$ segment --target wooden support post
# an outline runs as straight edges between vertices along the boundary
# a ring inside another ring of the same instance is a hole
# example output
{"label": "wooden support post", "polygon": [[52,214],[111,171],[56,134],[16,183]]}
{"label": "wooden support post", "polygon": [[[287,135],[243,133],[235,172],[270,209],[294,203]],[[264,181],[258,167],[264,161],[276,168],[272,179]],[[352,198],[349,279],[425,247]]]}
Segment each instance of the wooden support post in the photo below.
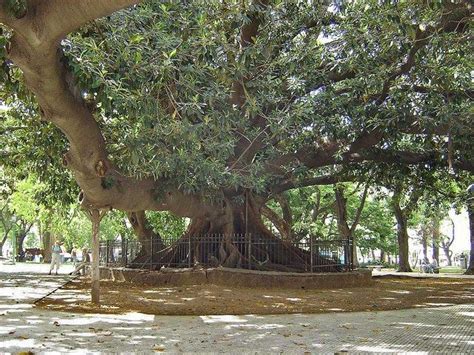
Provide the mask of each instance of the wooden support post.
{"label": "wooden support post", "polygon": [[92,303],[96,304],[100,304],[100,281],[99,258],[99,247],[100,249],[99,237],[100,221],[105,215],[107,211],[100,211],[96,209],[89,210],[89,214],[92,224],[92,251],[91,274],[91,299]]}

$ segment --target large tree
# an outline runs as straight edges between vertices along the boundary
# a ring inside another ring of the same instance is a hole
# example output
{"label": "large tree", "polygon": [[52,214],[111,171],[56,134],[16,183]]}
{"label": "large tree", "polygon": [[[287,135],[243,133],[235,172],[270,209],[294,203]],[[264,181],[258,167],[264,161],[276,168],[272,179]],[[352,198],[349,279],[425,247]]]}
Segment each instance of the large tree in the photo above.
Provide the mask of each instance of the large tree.
{"label": "large tree", "polygon": [[[4,43],[2,103],[10,107],[7,120],[19,123],[5,128],[13,138],[17,132],[42,142],[36,155],[47,159],[51,172],[41,172],[50,178],[62,176],[57,166],[59,152],[67,150],[62,159],[81,189],[81,205],[93,209],[116,209],[127,211],[136,232],[143,238],[160,238],[148,228],[144,211],[167,211],[191,219],[187,235],[249,232],[266,240],[276,240],[260,218],[268,201],[295,187],[332,183],[360,177],[377,164],[390,172],[406,165],[435,169],[473,172],[474,164],[469,154],[473,150],[472,129],[468,114],[470,97],[469,27],[471,10],[469,2],[355,1],[342,4],[338,1],[219,1],[167,2],[127,0],[0,0],[0,43]],[[219,264],[235,267],[246,257],[227,239],[218,248]],[[22,147],[10,141],[2,156],[13,160]],[[304,259],[305,254],[283,242],[287,251]],[[21,130],[26,124],[38,130],[32,134]],[[270,266],[284,261],[270,255]],[[65,135],[60,136],[50,123]],[[195,254],[195,259],[208,257]]]}

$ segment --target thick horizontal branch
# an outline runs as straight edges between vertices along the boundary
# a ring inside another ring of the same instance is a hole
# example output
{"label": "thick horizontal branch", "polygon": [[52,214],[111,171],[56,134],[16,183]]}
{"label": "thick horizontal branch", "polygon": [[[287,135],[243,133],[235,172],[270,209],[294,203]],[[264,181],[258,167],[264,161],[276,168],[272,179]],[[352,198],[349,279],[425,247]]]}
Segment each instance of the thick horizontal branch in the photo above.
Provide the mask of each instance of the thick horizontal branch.
{"label": "thick horizontal branch", "polygon": [[146,210],[169,210],[180,216],[194,217],[213,213],[209,206],[204,205],[199,197],[186,195],[175,189],[164,189],[159,182],[152,179],[140,179],[124,176],[108,158],[104,137],[95,118],[83,100],[80,89],[76,88],[74,78],[62,61],[63,57],[59,44],[59,37],[92,19],[109,14],[136,1],[76,0],[53,0],[47,1],[33,0],[28,2],[29,6],[27,15],[16,23],[9,48],[9,57],[23,72],[26,85],[35,95],[38,101],[42,118],[56,125],[66,136],[69,142],[69,150],[63,157],[63,165],[70,169],[82,191],[80,201],[84,207],[96,209],[117,209],[130,212]]}
{"label": "thick horizontal branch", "polygon": [[111,14],[119,10],[130,6],[139,3],[141,0],[49,0],[47,1],[41,0],[30,1],[30,7],[28,11],[34,12],[33,19],[36,24],[42,24],[40,28],[43,36],[53,41],[57,41],[78,28],[91,21]]}

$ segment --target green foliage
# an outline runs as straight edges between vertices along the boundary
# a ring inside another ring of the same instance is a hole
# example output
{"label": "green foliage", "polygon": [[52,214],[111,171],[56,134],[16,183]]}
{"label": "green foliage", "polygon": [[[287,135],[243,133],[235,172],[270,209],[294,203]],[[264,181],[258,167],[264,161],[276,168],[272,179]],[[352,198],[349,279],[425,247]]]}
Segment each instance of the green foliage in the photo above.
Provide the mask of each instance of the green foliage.
{"label": "green foliage", "polygon": [[[280,179],[264,170],[265,164],[273,158],[328,140],[350,141],[376,126],[384,131],[384,139],[377,147],[394,151],[407,149],[420,153],[433,150],[443,153],[425,170],[446,169],[438,162],[449,153],[445,138],[431,134],[406,135],[399,128],[417,125],[427,132],[434,127],[446,124],[450,126],[453,157],[465,157],[474,149],[471,137],[470,102],[465,90],[470,86],[473,63],[469,59],[468,32],[434,33],[427,44],[416,53],[417,64],[406,74],[393,78],[383,102],[376,101],[386,79],[403,64],[417,36],[438,24],[444,11],[443,6],[412,1],[397,2],[363,1],[328,7],[325,2],[276,2],[265,8],[238,1],[220,2],[199,0],[191,2],[147,2],[87,25],[62,42],[66,63],[74,75],[87,103],[95,108],[95,114],[107,140],[112,159],[128,174],[139,177],[148,176],[163,180],[184,191],[217,194],[224,189],[248,188],[261,194]],[[2,127],[11,133],[1,138],[9,162],[21,162],[21,171],[32,169],[42,181],[47,181],[50,193],[70,202],[77,191],[68,183],[70,177],[59,164],[67,145],[63,137],[51,125],[38,121],[37,106],[24,86],[19,70],[3,59],[4,82],[0,86],[0,102],[10,108],[2,120]],[[252,162],[237,170],[230,163],[237,141],[242,138],[262,142],[263,146]],[[240,50],[240,29],[254,11],[260,11],[263,24],[253,45]],[[245,104],[241,110],[229,104],[233,81],[246,78]],[[358,170],[376,169],[383,175],[406,174],[405,167],[390,164],[349,166]],[[291,164],[282,168],[301,180],[317,173]],[[251,124],[252,118],[260,115],[266,118],[265,130]],[[10,33],[4,28],[0,38],[0,48],[7,43]],[[113,185],[113,181],[104,181],[105,189]],[[335,171],[329,167],[318,171],[322,173]],[[12,131],[15,126],[28,127]]]}
{"label": "green foliage", "polygon": [[167,239],[168,240],[177,239],[183,235],[186,229],[187,225],[186,219],[184,218],[177,217],[167,212],[151,212],[151,211],[147,213],[147,219],[149,223],[157,234]]}
{"label": "green foliage", "polygon": [[[337,229],[334,211],[334,194],[332,186],[323,186],[319,187],[313,187],[296,189],[289,192],[288,196],[292,210],[293,218],[294,222],[293,227],[293,232],[301,238],[308,235],[315,236],[321,239],[331,239],[337,238]],[[278,207],[274,209],[281,215],[281,209]]]}
{"label": "green foliage", "polygon": [[360,225],[355,232],[357,240],[358,246],[362,251],[367,252],[371,250],[382,250],[393,255],[396,254],[397,248],[397,239],[395,226],[396,224],[389,205],[387,198],[382,198],[376,195],[368,196],[363,212],[362,210]]}
{"label": "green foliage", "polygon": [[32,233],[28,233],[25,239],[24,244],[24,249],[29,248],[41,248],[38,236]]}

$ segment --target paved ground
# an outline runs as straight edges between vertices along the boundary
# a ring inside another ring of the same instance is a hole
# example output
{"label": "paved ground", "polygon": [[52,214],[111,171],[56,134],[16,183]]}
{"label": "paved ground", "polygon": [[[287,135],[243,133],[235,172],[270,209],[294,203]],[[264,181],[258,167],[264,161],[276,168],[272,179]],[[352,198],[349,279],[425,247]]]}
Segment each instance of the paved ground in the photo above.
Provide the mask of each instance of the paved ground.
{"label": "paved ground", "polygon": [[[208,316],[178,317],[158,316],[130,313],[119,315],[87,314],[74,314],[48,311],[34,307],[33,302],[69,279],[64,268],[60,276],[48,276],[46,265],[24,265],[8,266],[0,264],[0,352],[32,351],[37,352],[140,352],[163,351],[175,353],[184,352],[302,353],[307,352],[419,352],[474,353],[474,305],[462,305],[431,309],[418,309],[395,311],[312,315],[242,316]],[[65,292],[64,297],[72,297]]]}
{"label": "paved ground", "polygon": [[401,277],[424,278],[444,278],[467,279],[474,279],[474,275],[468,275],[449,273],[441,273],[437,274],[423,273],[417,271],[411,272],[399,272],[392,270],[385,270],[377,271],[375,268],[372,272],[372,275],[376,277],[381,276],[389,276],[387,275]]}

